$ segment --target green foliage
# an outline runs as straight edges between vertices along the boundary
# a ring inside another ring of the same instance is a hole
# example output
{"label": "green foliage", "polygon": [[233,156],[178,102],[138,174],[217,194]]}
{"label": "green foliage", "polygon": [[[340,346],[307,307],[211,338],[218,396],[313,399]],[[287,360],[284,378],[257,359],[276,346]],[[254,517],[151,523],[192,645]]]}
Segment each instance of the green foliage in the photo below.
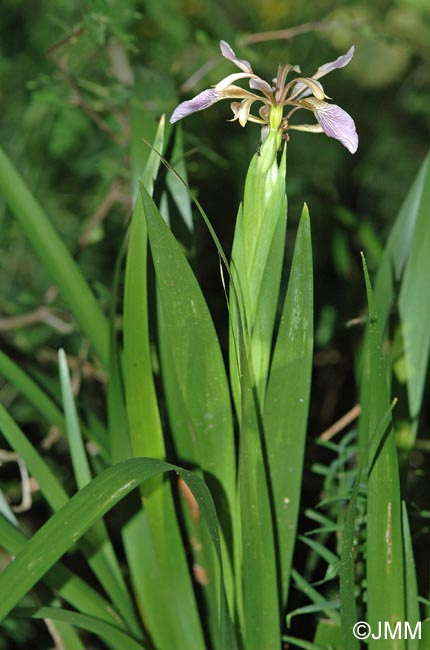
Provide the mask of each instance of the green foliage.
{"label": "green foliage", "polygon": [[[428,6],[403,0],[382,8],[364,0],[345,6],[336,0],[319,8],[300,2],[175,3],[170,0],[116,3],[100,0],[89,7],[45,1],[24,11],[12,1],[0,8],[3,31],[0,66],[5,91],[0,154],[1,310],[0,403],[1,461],[19,463],[24,493],[33,490],[33,510],[23,517],[0,498],[0,539],[6,555],[16,557],[0,574],[1,647],[51,646],[40,620],[64,648],[84,647],[235,650],[280,650],[284,641],[294,648],[359,650],[351,629],[357,620],[419,622],[423,616],[418,596],[429,593],[423,548],[428,516],[428,461],[426,397],[430,348],[428,315],[429,157],[412,184],[423,150],[429,84],[426,69]],[[326,88],[356,119],[360,136],[359,156],[351,159],[333,142],[311,134],[294,134],[288,146],[289,168],[286,184],[286,148],[278,155],[275,132],[255,154],[256,131],[222,124],[215,109],[198,115],[184,130],[170,127],[165,118],[176,103],[176,88],[187,97],[219,80],[216,43],[224,37],[270,79],[277,61],[300,62],[305,76],[355,43],[358,54],[344,76],[335,74]],[[320,431],[353,405],[357,389],[362,413],[357,427],[335,441],[330,430],[314,442],[311,433]],[[354,341],[341,323],[359,324],[365,285],[369,312],[363,341]],[[8,463],[0,487],[13,504],[19,483]],[[374,282],[374,295],[366,267],[363,281],[358,252],[364,248]],[[254,32],[292,27],[276,42]],[[405,650],[421,650],[427,642],[408,639],[395,645]],[[48,451],[47,425],[60,440]],[[242,194],[229,261],[233,217]],[[392,647],[391,642],[370,640],[369,647]],[[289,194],[289,227],[286,231],[286,186]],[[254,153],[245,179],[243,171],[249,152]],[[392,228],[394,214],[411,186]],[[219,280],[215,249],[223,266]],[[206,227],[192,219],[198,210]]]}

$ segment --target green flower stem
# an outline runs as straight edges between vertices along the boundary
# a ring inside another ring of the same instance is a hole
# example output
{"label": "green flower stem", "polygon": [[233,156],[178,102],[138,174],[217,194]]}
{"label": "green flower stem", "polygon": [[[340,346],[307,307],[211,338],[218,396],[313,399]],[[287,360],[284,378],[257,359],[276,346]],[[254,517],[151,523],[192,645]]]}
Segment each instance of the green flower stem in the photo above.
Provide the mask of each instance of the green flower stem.
{"label": "green flower stem", "polygon": [[[285,147],[278,165],[277,153],[281,138],[279,126],[283,114],[278,107],[274,107],[271,116],[270,128],[268,136],[260,150],[251,161],[246,179],[244,200],[239,210],[232,255],[232,273],[237,295],[241,322],[244,329],[244,337],[250,362],[250,370],[262,408],[264,400],[274,322],[277,305],[282,266],[285,237],[287,204],[285,190],[286,151]],[[237,346],[237,315],[232,299],[231,318],[231,360],[233,392],[238,413],[240,390],[238,377]]]}

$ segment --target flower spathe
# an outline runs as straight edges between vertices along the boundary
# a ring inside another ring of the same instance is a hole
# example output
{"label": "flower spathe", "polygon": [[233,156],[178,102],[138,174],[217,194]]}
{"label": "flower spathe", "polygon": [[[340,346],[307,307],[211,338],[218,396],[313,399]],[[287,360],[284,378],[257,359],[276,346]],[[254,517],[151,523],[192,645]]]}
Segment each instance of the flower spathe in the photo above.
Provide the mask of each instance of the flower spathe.
{"label": "flower spathe", "polygon": [[[222,55],[236,65],[242,71],[227,76],[211,89],[204,90],[192,99],[180,103],[173,112],[169,122],[173,123],[193,113],[207,108],[224,99],[232,99],[231,108],[233,115],[233,121],[237,120],[244,127],[248,121],[260,124],[263,128],[263,135],[268,128],[278,128],[287,140],[289,130],[298,130],[324,134],[339,141],[352,153],[356,152],[358,145],[358,137],[353,118],[339,106],[326,101],[327,97],[319,79],[336,69],[344,67],[349,63],[354,54],[354,46],[348,52],[331,62],[324,64],[310,77],[299,76],[287,82],[287,77],[291,72],[302,74],[298,65],[279,65],[277,77],[270,83],[260,78],[253,71],[249,62],[238,58],[228,43],[221,41],[220,46]],[[293,114],[300,109],[304,109],[312,112],[317,120],[315,124],[291,124],[290,120]],[[246,90],[234,83],[247,78],[250,90]],[[257,115],[250,113],[254,102],[262,104]],[[292,107],[284,117],[283,110],[285,106]],[[274,125],[274,114],[278,123]]]}

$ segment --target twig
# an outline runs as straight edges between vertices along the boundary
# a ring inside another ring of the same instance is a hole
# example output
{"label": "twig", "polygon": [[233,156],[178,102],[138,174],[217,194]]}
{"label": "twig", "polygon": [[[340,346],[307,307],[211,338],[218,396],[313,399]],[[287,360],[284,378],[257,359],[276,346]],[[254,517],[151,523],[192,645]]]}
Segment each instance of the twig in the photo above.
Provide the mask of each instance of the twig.
{"label": "twig", "polygon": [[179,90],[180,94],[185,94],[195,87],[200,80],[202,78],[221,61],[221,56],[212,57],[186,80],[181,86]]}
{"label": "twig", "polygon": [[334,437],[338,433],[344,429],[356,419],[358,418],[361,412],[361,406],[357,404],[348,411],[348,412],[322,433],[319,437],[320,440],[327,441]]}
{"label": "twig", "polygon": [[73,105],[80,108],[94,123],[103,133],[107,134],[114,143],[124,147],[124,143],[109,126],[99,115],[86,101],[82,96],[78,85],[74,78],[69,71],[66,62],[61,58],[56,53],[60,48],[69,43],[83,33],[84,29],[78,29],[52,46],[47,51],[47,55],[59,70],[68,86],[72,91],[72,96],[69,102]]}
{"label": "twig", "polygon": [[78,245],[81,249],[88,245],[92,232],[104,221],[113,205],[118,202],[123,202],[126,200],[126,196],[121,192],[121,185],[118,179],[114,179],[101,203],[90,217],[84,230],[78,240]]}
{"label": "twig", "polygon": [[13,462],[17,463],[20,472],[22,489],[22,496],[20,504],[11,506],[12,510],[17,513],[25,512],[31,509],[32,505],[32,481],[30,477],[24,460],[17,454],[0,448],[0,464],[5,463]]}
{"label": "twig", "polygon": [[320,21],[305,23],[291,28],[258,33],[243,37],[237,41],[238,45],[245,45],[268,41],[271,40],[287,40],[295,37],[296,36],[315,31],[321,31],[337,29],[341,27],[356,27],[365,24],[365,20],[360,18],[347,21]]}
{"label": "twig", "polygon": [[27,327],[36,324],[42,323],[48,325],[62,334],[69,334],[74,331],[74,326],[62,319],[67,316],[60,311],[44,306],[40,306],[33,310],[19,315],[0,319],[0,332],[14,330],[21,327]]}
{"label": "twig", "polygon": [[[66,355],[68,366],[72,371],[79,367],[84,378],[92,378],[102,383],[106,383],[107,379],[106,373],[96,368],[93,364],[88,361],[82,362],[78,357],[68,354]],[[41,363],[51,363],[58,364],[58,354],[56,350],[46,347],[38,350],[36,357],[37,361]]]}

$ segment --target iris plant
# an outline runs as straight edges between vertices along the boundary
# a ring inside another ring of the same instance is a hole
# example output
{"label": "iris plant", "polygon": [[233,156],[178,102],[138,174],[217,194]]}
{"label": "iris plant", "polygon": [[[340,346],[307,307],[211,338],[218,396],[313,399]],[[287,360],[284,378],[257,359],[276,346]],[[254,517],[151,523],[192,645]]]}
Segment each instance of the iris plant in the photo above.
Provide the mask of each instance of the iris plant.
{"label": "iris plant", "polygon": [[[288,75],[292,72],[302,74],[298,65],[285,64],[279,66],[277,75],[270,84],[254,73],[249,62],[238,58],[228,43],[221,41],[220,48],[223,56],[234,63],[241,71],[227,76],[212,88],[204,90],[192,99],[179,104],[170,118],[171,124],[197,111],[202,110],[223,99],[233,99],[231,106],[234,116],[232,121],[238,120],[242,127],[249,121],[262,125],[262,140],[266,139],[269,128],[277,129],[284,139],[288,139],[288,130],[297,130],[325,134],[340,141],[353,154],[358,146],[358,137],[353,119],[348,113],[338,106],[325,101],[328,97],[325,93],[319,79],[335,69],[345,67],[354,56],[354,46],[345,54],[333,61],[323,65],[310,77],[299,76],[287,82]],[[312,112],[317,120],[317,124],[291,124],[290,120],[293,114],[300,109],[304,109]],[[237,86],[235,82],[242,79],[249,79],[250,90]],[[257,115],[253,115],[250,111],[255,101],[262,104]],[[283,116],[284,106],[292,107],[287,114]]]}

